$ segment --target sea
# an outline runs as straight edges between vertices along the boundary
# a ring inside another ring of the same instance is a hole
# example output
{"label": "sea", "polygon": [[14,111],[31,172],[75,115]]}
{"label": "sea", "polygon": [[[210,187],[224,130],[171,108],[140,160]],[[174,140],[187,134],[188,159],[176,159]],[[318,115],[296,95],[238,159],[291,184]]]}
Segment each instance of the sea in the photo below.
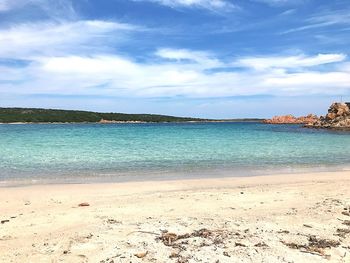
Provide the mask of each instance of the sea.
{"label": "sea", "polygon": [[220,177],[233,176],[252,176],[270,174],[290,174],[303,172],[345,170],[350,168],[350,132],[308,129],[299,125],[271,125],[260,123],[227,122],[209,123],[193,123],[82,124],[0,124],[0,185],[16,184],[112,182]]}

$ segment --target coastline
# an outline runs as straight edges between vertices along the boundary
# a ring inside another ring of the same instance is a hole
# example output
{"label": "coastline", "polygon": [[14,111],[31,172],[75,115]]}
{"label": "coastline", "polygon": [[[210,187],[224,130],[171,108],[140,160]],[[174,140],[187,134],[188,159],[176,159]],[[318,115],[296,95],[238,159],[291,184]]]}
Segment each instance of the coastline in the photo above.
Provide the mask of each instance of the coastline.
{"label": "coastline", "polygon": [[195,123],[226,123],[224,122],[231,123],[237,123],[241,122],[248,123],[263,123],[263,119],[251,119],[253,120],[247,119],[230,119],[226,120],[214,120],[192,121],[176,121],[162,122],[140,121],[119,121],[97,122],[12,122],[6,123],[0,122],[0,125],[16,125],[37,124],[41,124],[39,125],[48,124],[61,124],[59,125],[66,124],[101,124],[105,125],[112,124],[159,124],[166,123],[164,124],[172,123],[176,124]]}
{"label": "coastline", "polygon": [[[350,171],[350,165],[323,165],[307,166],[303,167],[299,165],[294,167],[287,166],[283,169],[280,167],[261,168],[255,167],[248,167],[232,169],[233,168],[223,169],[225,168],[219,169],[199,170],[195,172],[181,171],[182,172],[164,171],[138,171],[131,173],[115,173],[94,175],[78,173],[58,174],[56,176],[48,175],[44,178],[42,177],[32,177],[28,174],[19,178],[4,179],[0,180],[0,189],[11,187],[42,186],[47,185],[104,185],[124,183],[141,183],[156,182],[179,181],[204,180],[215,180],[241,178],[255,178],[269,176],[282,176],[286,177],[291,176],[297,176],[301,174],[321,174],[337,172],[343,172]],[[30,178],[32,179],[26,179],[26,177]]]}
{"label": "coastline", "polygon": [[[2,230],[0,237],[0,262],[20,261],[109,262],[175,262],[186,257],[189,263],[201,260],[205,262],[259,262],[263,261],[276,262],[347,262],[350,258],[350,254],[345,252],[350,248],[350,235],[345,220],[350,220],[350,216],[343,214],[350,210],[350,171],[311,173],[246,177],[176,180],[93,184],[67,184],[22,186],[1,188],[0,201],[2,209],[1,220],[5,220],[0,226]],[[190,233],[189,237],[169,245],[156,238],[165,230],[179,234]],[[340,243],[323,248],[311,248],[306,246],[313,235],[318,240],[332,240]],[[206,228],[209,235],[199,235],[196,231]],[[89,203],[88,207],[78,207],[82,203]]]}

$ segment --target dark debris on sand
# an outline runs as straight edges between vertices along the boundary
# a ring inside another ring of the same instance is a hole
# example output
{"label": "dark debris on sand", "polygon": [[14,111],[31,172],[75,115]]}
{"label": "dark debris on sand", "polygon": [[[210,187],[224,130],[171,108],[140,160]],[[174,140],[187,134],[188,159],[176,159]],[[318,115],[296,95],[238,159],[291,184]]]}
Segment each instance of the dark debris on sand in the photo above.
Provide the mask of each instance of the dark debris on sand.
{"label": "dark debris on sand", "polygon": [[211,240],[213,244],[217,244],[222,243],[225,238],[227,238],[230,233],[224,230],[209,230],[204,228],[202,229],[193,231],[192,233],[180,234],[171,233],[166,231],[165,231],[158,237],[155,239],[162,241],[164,245],[173,247],[177,247],[180,243],[176,241],[184,240],[197,237],[203,238]]}
{"label": "dark debris on sand", "polygon": [[[175,253],[174,251],[170,254],[169,258],[177,258],[177,263],[184,263],[188,262],[190,258],[182,255],[181,252],[186,251],[189,244],[189,239],[194,238],[199,238],[208,240],[212,243],[210,244],[203,242],[197,245],[199,247],[208,246],[212,245],[216,246],[224,243],[225,239],[229,238],[233,234],[226,230],[211,230],[205,228],[198,230],[196,230],[190,233],[180,234],[172,233],[167,231],[163,231],[161,235],[156,238],[157,241],[161,241],[165,246],[171,247],[177,250]],[[229,256],[227,252],[225,252],[224,256]]]}
{"label": "dark debris on sand", "polygon": [[290,243],[282,241],[282,243],[290,248],[300,250],[300,251],[305,253],[309,253],[321,256],[326,256],[324,249],[328,248],[337,247],[340,245],[340,242],[335,240],[324,239],[318,238],[315,236],[309,236],[308,240],[308,244],[299,244],[292,242]]}

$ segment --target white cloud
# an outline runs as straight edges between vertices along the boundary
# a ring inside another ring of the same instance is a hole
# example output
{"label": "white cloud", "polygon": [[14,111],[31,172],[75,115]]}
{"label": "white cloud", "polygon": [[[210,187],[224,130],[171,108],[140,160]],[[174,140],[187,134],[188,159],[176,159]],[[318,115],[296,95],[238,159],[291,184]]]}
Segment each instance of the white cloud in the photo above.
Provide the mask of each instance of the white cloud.
{"label": "white cloud", "polygon": [[299,28],[299,30],[303,30],[313,28],[314,28],[337,25],[349,25],[350,23],[350,10],[343,10],[339,11],[333,11],[328,13],[318,14],[313,16],[306,20],[306,21],[309,25],[302,27]]}
{"label": "white cloud", "polygon": [[0,29],[0,57],[11,58],[25,58],[45,55],[50,56],[81,52],[87,49],[92,52],[93,47],[95,52],[101,52],[100,47],[103,42],[106,38],[110,39],[110,34],[113,33],[114,41],[121,41],[124,33],[141,29],[132,25],[114,22],[95,20],[86,20],[82,21],[58,23],[46,22],[30,24],[23,24],[14,26],[10,28]]}
{"label": "white cloud", "polygon": [[350,62],[346,62],[348,63],[344,63],[340,65],[339,66],[339,70],[343,70],[349,73],[350,73]]}
{"label": "white cloud", "polygon": [[207,52],[192,51],[184,49],[168,49],[164,48],[166,49],[159,49],[156,53],[156,55],[162,58],[167,59],[174,63],[175,62],[173,61],[183,63],[181,62],[187,61],[191,63],[191,62],[196,64],[202,68],[212,68],[219,67],[223,66],[223,63],[221,62],[211,54]]}
{"label": "white cloud", "polygon": [[235,5],[234,5],[228,1],[224,0],[135,0],[138,1],[147,1],[156,3],[174,8],[184,7],[191,8],[200,8],[209,10],[214,11],[229,11],[235,8]]}
{"label": "white cloud", "polygon": [[243,58],[238,60],[237,65],[245,67],[253,68],[257,70],[264,70],[274,68],[280,68],[284,69],[293,68],[309,67],[316,66],[324,64],[339,62],[346,60],[346,55],[342,54],[319,54],[316,56],[310,56],[308,57],[304,55],[294,56],[285,56],[267,57],[263,57]]}
{"label": "white cloud", "polygon": [[307,0],[252,0],[250,1],[265,3],[272,6],[276,6],[291,5],[298,5],[306,1]]}
{"label": "white cloud", "polygon": [[[7,70],[6,80],[11,80],[8,85],[0,85],[0,92],[7,93],[29,94],[46,93],[44,94],[121,96],[132,97],[146,97],[183,96],[196,98],[269,94],[285,96],[299,95],[326,94],[331,95],[344,94],[350,91],[350,74],[345,62],[343,67],[328,71],[304,70],[311,65],[317,65],[342,59],[335,54],[324,55],[327,59],[318,56],[301,58],[292,60],[293,67],[300,70],[296,73],[288,73],[290,57],[278,57],[283,63],[277,63],[275,57],[263,61],[269,61],[269,67],[264,70],[256,70],[256,64],[247,63],[247,70],[229,71],[231,65],[220,62],[225,71],[211,71],[206,60],[197,59],[206,53],[180,50],[164,50],[158,52],[165,60],[160,61],[155,57],[153,62],[141,63],[128,58],[115,55],[76,56],[48,57],[38,58],[26,68]],[[246,61],[255,61],[260,58],[246,58]],[[181,59],[171,63],[172,59]],[[241,64],[240,59],[234,64]]]}
{"label": "white cloud", "polygon": [[346,10],[333,10],[326,12],[316,14],[306,19],[305,22],[306,25],[294,28],[288,30],[283,32],[284,34],[289,33],[307,30],[312,29],[325,27],[339,25],[339,26],[344,25],[349,25],[350,23],[350,10],[348,9]]}
{"label": "white cloud", "polygon": [[[279,76],[273,76],[269,78],[264,81],[265,85],[281,85],[289,89],[289,88],[296,89],[301,86],[306,87],[308,92],[312,92],[314,90],[316,93],[321,88],[327,87],[350,88],[350,74],[346,72],[327,72],[323,73],[319,72],[302,72],[304,73],[283,74]],[[329,92],[332,93],[333,91]]]}

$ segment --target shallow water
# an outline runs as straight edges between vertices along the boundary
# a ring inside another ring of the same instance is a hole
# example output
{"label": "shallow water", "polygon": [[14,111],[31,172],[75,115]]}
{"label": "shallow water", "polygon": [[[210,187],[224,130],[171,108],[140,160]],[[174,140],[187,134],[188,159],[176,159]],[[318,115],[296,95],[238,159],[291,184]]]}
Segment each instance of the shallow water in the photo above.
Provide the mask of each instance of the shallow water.
{"label": "shallow water", "polygon": [[298,125],[267,125],[260,123],[180,123],[163,124],[52,124],[0,125],[0,181],[29,180],[64,182],[105,181],[161,179],[167,179],[171,177],[221,176],[225,175],[240,176],[269,173],[273,171],[286,172],[338,169],[340,167],[347,167],[350,163],[350,133],[306,129]]}

